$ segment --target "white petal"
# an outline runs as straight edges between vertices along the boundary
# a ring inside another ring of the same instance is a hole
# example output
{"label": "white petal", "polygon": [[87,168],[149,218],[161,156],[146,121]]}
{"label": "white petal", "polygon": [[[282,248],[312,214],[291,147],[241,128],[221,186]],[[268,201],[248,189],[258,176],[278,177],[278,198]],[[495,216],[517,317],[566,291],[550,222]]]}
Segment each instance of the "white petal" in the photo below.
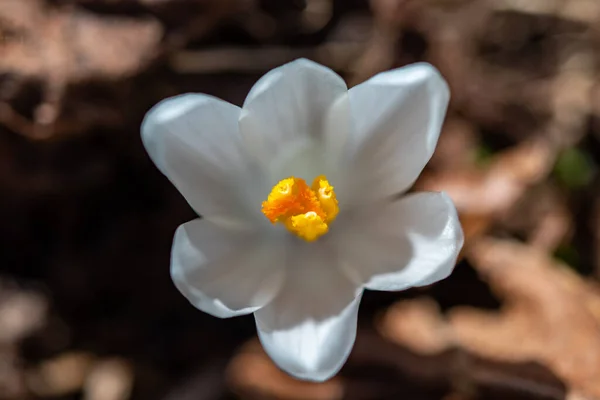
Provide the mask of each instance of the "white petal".
{"label": "white petal", "polygon": [[182,225],[175,232],[171,261],[171,276],[176,286],[196,308],[221,318],[251,313],[268,303],[278,292],[281,286],[285,271],[281,262],[281,249],[273,240],[265,240],[252,232],[229,231],[207,221],[197,219]]}
{"label": "white petal", "polygon": [[352,222],[356,228],[345,225],[345,232],[340,235],[339,248],[345,259],[347,271],[355,280],[364,282],[364,286],[369,289],[391,291],[403,290],[415,286],[424,286],[445,278],[452,272],[464,240],[461,226],[454,206],[450,198],[443,193],[415,193],[407,196],[380,209],[371,211]]}
{"label": "white petal", "polygon": [[258,160],[269,163],[286,152],[298,147],[311,147],[314,141],[323,140],[324,132],[330,125],[329,114],[331,108],[338,98],[347,95],[347,88],[343,79],[330,69],[306,59],[299,59],[270,71],[255,84],[245,101],[240,119],[240,129],[243,134],[248,151],[253,153]]}
{"label": "white petal", "polygon": [[147,151],[158,168],[169,178],[195,210],[205,218],[213,220],[228,220],[238,221],[247,219],[249,204],[245,204],[243,200],[251,197],[244,190],[252,185],[244,185],[242,180],[251,181],[256,179],[246,161],[238,125],[240,108],[210,96],[199,94],[187,94],[163,100],[147,113],[142,125],[142,138]]}
{"label": "white petal", "polygon": [[339,371],[349,355],[355,341],[358,310],[362,291],[342,274],[336,267],[336,260],[332,258],[316,256],[310,253],[298,254],[298,261],[290,266],[284,287],[272,302],[255,313],[259,337],[267,353],[281,369],[301,379],[316,381],[324,381]]}
{"label": "white petal", "polygon": [[350,89],[349,93],[354,132],[346,153],[354,155],[354,201],[363,202],[374,199],[380,199],[403,192],[411,186],[433,154],[445,115],[449,98],[449,90],[447,84],[437,70],[429,64],[420,63],[406,67],[378,74],[367,81]]}

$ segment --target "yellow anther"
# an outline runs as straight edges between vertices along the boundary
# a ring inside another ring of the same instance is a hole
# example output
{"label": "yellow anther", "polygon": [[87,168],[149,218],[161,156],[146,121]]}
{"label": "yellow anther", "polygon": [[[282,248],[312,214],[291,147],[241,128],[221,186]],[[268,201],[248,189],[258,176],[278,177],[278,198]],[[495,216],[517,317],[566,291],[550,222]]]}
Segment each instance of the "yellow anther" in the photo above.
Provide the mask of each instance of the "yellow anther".
{"label": "yellow anther", "polygon": [[329,223],[335,219],[339,211],[338,202],[334,191],[334,187],[330,185],[330,184],[324,175],[316,177],[312,185],[312,190],[316,193],[322,208],[326,215],[327,216],[325,222]]}
{"label": "yellow anther", "polygon": [[303,179],[293,177],[287,178],[277,183],[273,188],[266,201],[262,202],[262,213],[274,224],[280,221],[291,232],[303,239],[310,242],[328,232],[330,223],[334,220],[339,212],[338,203],[333,188],[324,176],[318,176],[310,188]]}
{"label": "yellow anther", "polygon": [[328,232],[329,229],[327,224],[318,216],[316,212],[310,211],[309,212],[291,217],[286,224],[286,227],[292,232],[303,239],[310,242],[315,240],[322,235]]}

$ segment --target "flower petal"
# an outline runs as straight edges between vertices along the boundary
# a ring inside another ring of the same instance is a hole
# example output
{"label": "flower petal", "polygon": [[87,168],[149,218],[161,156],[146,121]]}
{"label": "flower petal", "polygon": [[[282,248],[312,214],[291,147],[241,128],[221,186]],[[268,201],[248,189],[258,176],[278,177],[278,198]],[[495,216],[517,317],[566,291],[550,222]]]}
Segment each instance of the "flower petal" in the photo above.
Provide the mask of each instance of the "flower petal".
{"label": "flower petal", "polygon": [[262,77],[254,86],[245,100],[240,118],[240,129],[243,134],[247,148],[257,159],[270,164],[278,156],[286,156],[285,152],[300,147],[311,147],[312,141],[322,140],[325,131],[330,125],[329,116],[330,110],[338,98],[347,94],[347,88],[343,79],[330,69],[306,59],[299,59],[272,70]]}
{"label": "flower petal", "polygon": [[419,63],[410,66],[378,74],[367,81],[349,90],[350,104],[354,127],[354,132],[346,152],[354,157],[354,199],[361,202],[383,198],[403,192],[411,186],[433,154],[443,122],[449,99],[449,89],[443,78],[433,66],[425,63]]}
{"label": "flower petal", "polygon": [[347,262],[345,266],[348,273],[354,280],[363,282],[366,289],[396,291],[416,286],[424,286],[445,278],[452,272],[463,243],[463,232],[454,206],[450,198],[444,193],[415,193],[407,196],[378,210],[373,210],[352,222],[358,228],[352,229],[347,225],[338,245]]}
{"label": "flower petal", "polygon": [[351,352],[356,336],[357,317],[362,291],[336,269],[335,260],[329,257],[323,257],[309,253],[299,254],[297,262],[290,266],[284,287],[272,302],[255,313],[259,337],[267,353],[281,369],[301,379],[316,381],[324,381],[338,372]]}
{"label": "flower petal", "polygon": [[186,94],[162,101],[147,113],[141,128],[143,142],[149,154],[156,165],[172,182],[196,211],[204,217],[213,221],[222,220],[229,222],[245,221],[250,214],[247,204],[241,204],[241,199],[248,198],[248,194],[240,191],[252,185],[240,185],[240,179],[249,180],[252,172],[247,163],[238,127],[239,107],[204,94]]}
{"label": "flower petal", "polygon": [[279,292],[284,276],[284,269],[281,263],[281,248],[276,241],[263,239],[252,232],[231,231],[220,227],[208,221],[197,219],[180,226],[175,233],[171,259],[171,276],[178,289],[197,308],[212,315],[223,318],[251,313],[268,303]]}

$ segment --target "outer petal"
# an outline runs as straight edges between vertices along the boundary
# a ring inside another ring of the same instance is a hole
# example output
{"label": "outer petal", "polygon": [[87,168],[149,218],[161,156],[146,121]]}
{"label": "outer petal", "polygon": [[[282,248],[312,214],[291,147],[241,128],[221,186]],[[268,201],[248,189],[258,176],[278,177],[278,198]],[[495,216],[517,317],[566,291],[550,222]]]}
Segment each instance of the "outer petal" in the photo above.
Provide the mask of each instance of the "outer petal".
{"label": "outer petal", "polygon": [[350,89],[349,93],[354,132],[346,152],[354,155],[353,163],[356,167],[355,172],[353,196],[357,201],[380,199],[405,191],[412,185],[434,152],[449,100],[449,90],[447,84],[436,69],[428,64],[421,63],[378,74],[369,80]]}
{"label": "outer petal", "polygon": [[150,156],[159,169],[169,178],[195,210],[206,218],[215,221],[224,219],[228,222],[246,220],[249,214],[246,205],[239,201],[249,196],[240,189],[250,187],[239,183],[241,179],[249,180],[252,171],[246,162],[238,127],[239,107],[203,94],[187,94],[163,100],[147,113],[141,128],[143,142]]}
{"label": "outer petal", "polygon": [[397,291],[416,286],[424,286],[445,278],[452,272],[458,255],[463,244],[463,232],[454,205],[448,196],[443,193],[418,193],[409,195],[374,212],[363,215],[354,220],[355,228],[347,226],[338,244],[341,253],[345,255],[347,271],[355,280],[362,282],[366,288],[376,290]]}
{"label": "outer petal", "polygon": [[334,375],[342,366],[349,355],[355,340],[358,310],[362,291],[339,271],[333,258],[305,253],[288,269],[289,275],[284,286],[277,297],[269,304],[255,313],[259,337],[266,351],[278,366],[289,373],[301,379],[323,381]]}
{"label": "outer petal", "polygon": [[270,240],[266,241],[250,232],[236,232],[221,228],[207,221],[198,219],[182,225],[175,232],[171,261],[171,276],[176,286],[193,305],[203,311],[222,318],[251,313],[268,303],[278,292],[283,281],[284,269],[281,263],[280,247]]}
{"label": "outer petal", "polygon": [[303,146],[311,147],[314,141],[320,141],[329,125],[329,112],[336,100],[347,94],[347,88],[343,79],[330,69],[306,59],[299,59],[270,71],[256,83],[245,100],[239,123],[248,149],[259,160],[272,163],[278,156],[288,158],[294,155],[285,153]]}

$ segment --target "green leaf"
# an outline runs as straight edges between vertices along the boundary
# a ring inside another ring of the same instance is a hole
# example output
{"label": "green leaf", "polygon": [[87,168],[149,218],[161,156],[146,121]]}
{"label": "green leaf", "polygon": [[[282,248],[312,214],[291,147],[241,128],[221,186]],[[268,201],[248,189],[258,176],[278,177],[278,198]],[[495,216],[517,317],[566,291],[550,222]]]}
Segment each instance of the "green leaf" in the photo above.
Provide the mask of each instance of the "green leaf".
{"label": "green leaf", "polygon": [[583,151],[577,148],[569,148],[562,152],[559,156],[555,165],[554,174],[557,180],[566,187],[573,189],[583,187],[591,182],[595,173],[595,167],[594,163],[589,155]]}

